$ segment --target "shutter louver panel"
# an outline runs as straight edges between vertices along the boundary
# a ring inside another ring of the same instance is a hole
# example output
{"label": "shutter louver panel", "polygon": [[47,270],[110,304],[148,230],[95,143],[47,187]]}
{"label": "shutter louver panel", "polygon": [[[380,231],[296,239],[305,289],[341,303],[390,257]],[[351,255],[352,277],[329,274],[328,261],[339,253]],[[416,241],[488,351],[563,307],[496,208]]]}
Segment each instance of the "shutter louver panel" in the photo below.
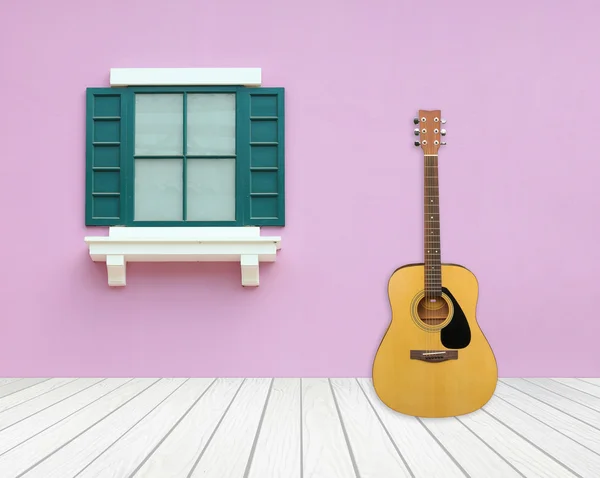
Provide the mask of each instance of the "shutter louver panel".
{"label": "shutter louver panel", "polygon": [[124,96],[122,92],[111,88],[88,88],[86,94],[86,225],[121,225],[124,221],[124,204],[125,196],[122,185],[122,170],[124,166],[124,154],[126,138],[124,111],[125,112]]}
{"label": "shutter louver panel", "polygon": [[244,89],[243,94],[248,96],[241,103],[244,107],[237,111],[245,116],[240,119],[246,123],[247,134],[242,136],[247,138],[248,144],[239,145],[246,149],[248,171],[247,188],[247,202],[245,206],[244,223],[248,225],[266,225],[281,226],[285,225],[284,170],[284,88],[279,88]]}

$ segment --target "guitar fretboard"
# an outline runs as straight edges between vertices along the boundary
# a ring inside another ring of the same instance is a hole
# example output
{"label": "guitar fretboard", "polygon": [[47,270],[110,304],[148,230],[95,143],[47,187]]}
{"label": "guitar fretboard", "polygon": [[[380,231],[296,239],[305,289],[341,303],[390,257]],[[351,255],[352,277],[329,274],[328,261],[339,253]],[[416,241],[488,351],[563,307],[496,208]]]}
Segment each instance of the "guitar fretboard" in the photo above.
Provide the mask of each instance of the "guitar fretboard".
{"label": "guitar fretboard", "polygon": [[425,293],[427,297],[440,297],[442,285],[441,278],[440,222],[439,197],[438,174],[438,155],[424,155],[424,253],[425,275]]}

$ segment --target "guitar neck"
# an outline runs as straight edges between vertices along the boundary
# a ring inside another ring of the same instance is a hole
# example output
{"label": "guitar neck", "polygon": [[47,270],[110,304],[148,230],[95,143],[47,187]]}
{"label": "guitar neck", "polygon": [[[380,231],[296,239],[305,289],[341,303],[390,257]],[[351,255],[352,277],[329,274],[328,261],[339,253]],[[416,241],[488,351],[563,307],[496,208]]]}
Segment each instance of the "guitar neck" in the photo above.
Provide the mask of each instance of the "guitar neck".
{"label": "guitar neck", "polygon": [[442,292],[441,265],[440,230],[439,190],[438,177],[438,154],[424,154],[424,253],[425,275],[425,292],[428,297],[440,297]]}

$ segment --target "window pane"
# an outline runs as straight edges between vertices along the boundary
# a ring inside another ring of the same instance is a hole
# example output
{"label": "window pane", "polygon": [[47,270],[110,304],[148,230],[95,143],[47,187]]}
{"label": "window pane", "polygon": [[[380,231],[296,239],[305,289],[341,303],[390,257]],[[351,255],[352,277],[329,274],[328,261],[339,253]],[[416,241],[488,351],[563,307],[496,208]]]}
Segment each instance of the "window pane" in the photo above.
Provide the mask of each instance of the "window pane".
{"label": "window pane", "polygon": [[235,94],[189,94],[187,98],[187,119],[188,123],[187,142],[187,153],[191,155],[235,155],[235,135]]}
{"label": "window pane", "polygon": [[135,155],[183,155],[183,94],[135,94]]}
{"label": "window pane", "polygon": [[183,161],[179,159],[160,159],[135,159],[135,176],[134,199],[135,209],[133,218],[137,221],[149,221],[153,220],[160,221],[168,221],[183,220]]}
{"label": "window pane", "polygon": [[235,220],[235,159],[224,159],[188,159],[187,164],[188,168],[187,175],[187,220],[218,221]]}

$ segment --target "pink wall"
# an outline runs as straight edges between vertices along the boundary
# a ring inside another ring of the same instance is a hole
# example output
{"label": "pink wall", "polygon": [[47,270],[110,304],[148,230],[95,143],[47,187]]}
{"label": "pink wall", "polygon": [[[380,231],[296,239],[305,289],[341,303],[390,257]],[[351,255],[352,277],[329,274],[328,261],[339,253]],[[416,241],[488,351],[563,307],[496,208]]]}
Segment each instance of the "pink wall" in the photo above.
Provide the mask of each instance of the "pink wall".
{"label": "pink wall", "polygon": [[[102,2],[25,0],[3,4],[0,19],[0,73],[2,160],[0,199],[4,229],[0,248],[2,311],[0,318],[0,376],[370,376],[373,356],[389,321],[386,282],[396,266],[422,260],[422,157],[412,145],[412,117],[418,108],[441,108],[448,121],[448,145],[441,155],[442,244],[444,261],[465,264],[480,281],[479,320],[496,354],[501,376],[600,376],[598,297],[599,247],[598,140],[600,132],[599,3],[592,0],[573,2],[495,2],[457,1],[413,2],[393,0],[361,1],[174,1],[106,0]],[[261,66],[265,86],[285,86],[287,114],[287,226],[281,231],[283,248],[276,263],[262,268],[259,289],[242,289],[236,264],[130,265],[125,289],[109,289],[104,265],[91,262],[82,237],[106,231],[84,227],[84,98],[86,86],[107,86],[109,67],[144,67]]]}

